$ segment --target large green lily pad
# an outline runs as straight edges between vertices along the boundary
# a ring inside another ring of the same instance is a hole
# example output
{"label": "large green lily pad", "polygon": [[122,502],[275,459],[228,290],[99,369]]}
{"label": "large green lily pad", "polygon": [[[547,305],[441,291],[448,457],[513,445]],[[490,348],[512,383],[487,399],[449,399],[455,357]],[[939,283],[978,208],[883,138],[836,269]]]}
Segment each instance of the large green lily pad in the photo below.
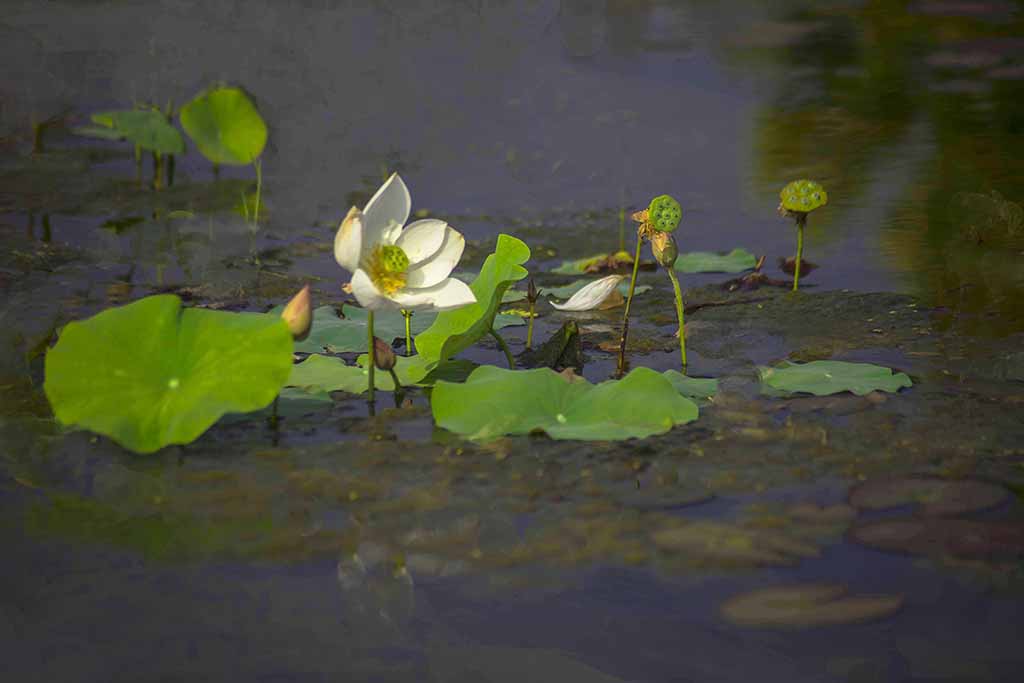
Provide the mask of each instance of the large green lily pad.
{"label": "large green lily pad", "polygon": [[712,273],[716,272],[729,273],[736,273],[754,269],[758,258],[752,253],[742,248],[736,248],[728,252],[692,252],[680,254],[674,266],[675,270],[684,273]]}
{"label": "large green lily pad", "polygon": [[722,616],[730,622],[747,627],[805,628],[870,621],[890,616],[899,610],[903,603],[902,595],[848,595],[848,588],[841,584],[824,584],[814,583],[763,588],[735,596],[724,603],[721,609]]}
{"label": "large green lily pad", "polygon": [[268,405],[284,385],[291,370],[292,338],[285,323],[275,316],[184,308],[178,296],[158,294],[119,308],[108,309],[86,320],[68,324],[45,359],[45,393],[60,423],[78,426],[106,435],[134,452],[149,453],[171,444],[185,444],[193,441],[227,412],[250,412]]}
{"label": "large green lily pad", "polygon": [[874,391],[897,392],[902,388],[913,386],[910,379],[905,373],[894,373],[891,369],[871,364],[824,360],[805,363],[784,363],[776,367],[760,368],[761,382],[768,392],[807,393],[822,396],[848,391],[857,395],[864,395]]}
{"label": "large green lily pad", "polygon": [[204,156],[214,164],[247,165],[252,163],[261,155],[267,140],[267,127],[252,101],[241,89],[233,87],[217,87],[201,94],[181,108],[180,117],[182,126]]}
{"label": "large green lily pad", "polygon": [[482,366],[474,371],[463,385],[440,381],[433,390],[431,401],[435,421],[440,426],[473,439],[484,439],[507,434],[512,435],[541,431],[556,439],[617,440],[644,437],[669,431],[673,426],[695,420],[699,414],[696,404],[680,395],[666,378],[647,368],[637,368],[620,381],[611,380],[595,385],[579,380],[573,381],[547,368],[522,371],[505,370],[494,366]]}
{"label": "large green lily pad", "polygon": [[439,313],[431,326],[415,338],[415,346],[419,354],[430,360],[437,361],[447,360],[474,344],[491,330],[506,290],[515,282],[526,278],[529,272],[522,266],[530,257],[530,249],[523,241],[502,233],[498,238],[495,252],[486,258],[480,273],[470,286],[477,299],[475,303],[456,309]]}
{"label": "large green lily pad", "polygon": [[97,126],[83,127],[74,131],[78,134],[109,139],[125,139],[147,150],[163,154],[183,154],[185,150],[184,140],[180,132],[170,124],[162,113],[154,110],[126,110],[103,112],[92,115],[91,119]]}

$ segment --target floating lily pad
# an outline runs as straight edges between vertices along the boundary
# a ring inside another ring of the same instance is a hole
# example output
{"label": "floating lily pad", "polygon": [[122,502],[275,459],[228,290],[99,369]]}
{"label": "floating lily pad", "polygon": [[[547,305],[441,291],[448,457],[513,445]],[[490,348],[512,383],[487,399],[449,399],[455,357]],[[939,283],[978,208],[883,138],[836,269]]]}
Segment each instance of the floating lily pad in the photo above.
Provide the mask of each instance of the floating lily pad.
{"label": "floating lily pad", "polygon": [[679,393],[684,396],[695,399],[709,399],[717,393],[718,385],[718,380],[711,378],[701,378],[691,377],[684,375],[678,371],[672,370],[668,370],[662,373],[672,384]]}
{"label": "floating lily pad", "polygon": [[[480,273],[470,286],[477,299],[475,303],[452,310],[440,312],[431,327],[415,337],[415,347],[419,354],[430,360],[441,361],[449,359],[475,343],[492,329],[505,292],[514,283],[527,277],[529,272],[521,265],[530,259],[530,248],[519,239],[502,233],[498,238],[495,252],[486,258]],[[509,317],[521,324],[521,318]]]}
{"label": "floating lily pad", "polygon": [[292,340],[286,324],[276,316],[183,308],[179,297],[159,294],[122,307],[109,309],[83,321],[68,324],[46,357],[44,389],[59,422],[79,426],[108,436],[125,447],[144,454],[171,444],[189,444],[226,413],[255,411],[269,404],[282,388],[291,370]]}
{"label": "floating lily pad", "polygon": [[884,520],[857,525],[850,530],[849,535],[852,540],[867,546],[889,552],[937,556],[948,555],[961,558],[979,559],[1024,556],[1024,527],[1018,524],[935,517]]}
{"label": "floating lily pad", "polygon": [[685,273],[711,273],[715,272],[730,273],[736,273],[754,269],[758,259],[753,253],[741,248],[736,248],[728,252],[693,252],[680,254],[674,266],[675,270]]}
{"label": "floating lily pad", "polygon": [[652,535],[652,539],[659,548],[684,554],[688,560],[698,565],[739,567],[760,566],[784,566],[796,564],[800,559],[818,557],[821,551],[816,544],[793,538],[781,532],[759,529],[747,529],[730,524],[702,520],[682,523],[678,526],[657,530]]}
{"label": "floating lily pad", "polygon": [[850,504],[861,509],[876,510],[905,505],[919,504],[921,513],[928,515],[955,515],[987,509],[1000,504],[1008,498],[1009,492],[1001,486],[974,480],[955,481],[923,477],[871,480],[852,489],[849,496]]}
{"label": "floating lily pad", "polygon": [[239,165],[250,165],[261,155],[267,140],[267,127],[252,101],[241,89],[232,87],[218,87],[201,94],[182,107],[180,114],[181,124],[203,155],[214,164]]}
{"label": "floating lily pad", "polygon": [[[147,150],[163,154],[183,154],[185,150],[184,140],[179,131],[171,125],[162,113],[152,110],[127,110],[96,113],[91,118],[98,126],[76,129],[76,133],[96,137],[125,139]],[[109,133],[102,133],[105,128]]]}
{"label": "floating lily pad", "polygon": [[805,628],[870,621],[890,616],[899,610],[903,603],[903,597],[898,595],[848,595],[848,589],[840,584],[804,584],[759,589],[733,597],[722,605],[721,614],[727,620],[738,625],[752,627],[772,627]]}
{"label": "floating lily pad", "polygon": [[[598,254],[584,258],[570,261],[565,261],[559,266],[549,271],[558,274],[576,275],[586,273],[594,274],[617,270],[633,266],[633,256],[624,250],[616,253],[606,253]],[[652,263],[648,267],[656,265]],[[641,268],[646,264],[642,263]]]}
{"label": "floating lily pad", "polygon": [[828,203],[828,195],[819,183],[809,180],[795,180],[786,185],[780,193],[780,199],[783,208],[789,211],[807,213]]}
{"label": "floating lily pad", "polygon": [[715,495],[702,486],[671,484],[637,487],[633,484],[619,489],[614,492],[615,499],[626,506],[643,509],[671,509],[699,505],[713,500]]}
{"label": "floating lily pad", "polygon": [[762,384],[769,392],[808,393],[821,396],[848,391],[857,395],[865,395],[874,391],[897,392],[902,388],[913,386],[910,379],[905,373],[894,373],[891,369],[871,364],[821,360],[804,363],[783,363],[777,367],[760,369]]}
{"label": "floating lily pad", "polygon": [[[313,354],[302,362],[294,365],[287,382],[288,386],[298,388],[309,393],[324,393],[334,391],[343,391],[357,394],[365,392],[368,388],[367,354],[357,358],[357,365],[348,365],[340,358]],[[447,361],[439,366],[418,356],[406,357],[397,355],[395,369],[402,386],[429,385],[438,379],[458,381],[463,379],[477,366],[471,362],[462,360]],[[394,383],[390,373],[378,370],[375,374],[375,388],[386,391],[394,391]]]}
{"label": "floating lily pad", "polygon": [[571,381],[547,368],[522,371],[511,371],[492,366],[484,366],[475,370],[463,385],[439,381],[433,390],[431,403],[436,422],[440,426],[473,439],[484,439],[504,435],[525,434],[539,430],[556,439],[619,440],[667,432],[675,425],[697,419],[698,409],[693,402],[679,395],[668,380],[648,368],[636,368],[623,379],[593,385],[585,381]]}

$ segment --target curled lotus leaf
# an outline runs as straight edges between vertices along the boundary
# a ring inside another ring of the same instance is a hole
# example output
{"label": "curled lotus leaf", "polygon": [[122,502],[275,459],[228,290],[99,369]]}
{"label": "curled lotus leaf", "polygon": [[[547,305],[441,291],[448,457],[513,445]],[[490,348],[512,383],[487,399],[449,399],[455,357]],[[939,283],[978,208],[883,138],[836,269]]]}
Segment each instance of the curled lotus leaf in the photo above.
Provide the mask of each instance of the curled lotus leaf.
{"label": "curled lotus leaf", "polygon": [[998,485],[975,480],[957,481],[926,477],[907,477],[905,478],[871,480],[855,487],[849,493],[849,503],[855,507],[867,510],[877,510],[906,505],[917,504],[921,513],[933,516],[951,516],[983,510],[997,506],[1008,498],[1010,492]]}
{"label": "curled lotus leaf", "polygon": [[800,213],[807,213],[827,204],[828,196],[825,190],[818,182],[803,179],[790,182],[780,191],[781,206],[788,211]]}
{"label": "curled lotus leaf", "polygon": [[763,588],[735,596],[722,604],[721,613],[726,620],[741,626],[779,628],[805,628],[870,621],[890,616],[899,610],[903,603],[901,595],[849,595],[847,587],[840,584],[822,583],[811,583]]}

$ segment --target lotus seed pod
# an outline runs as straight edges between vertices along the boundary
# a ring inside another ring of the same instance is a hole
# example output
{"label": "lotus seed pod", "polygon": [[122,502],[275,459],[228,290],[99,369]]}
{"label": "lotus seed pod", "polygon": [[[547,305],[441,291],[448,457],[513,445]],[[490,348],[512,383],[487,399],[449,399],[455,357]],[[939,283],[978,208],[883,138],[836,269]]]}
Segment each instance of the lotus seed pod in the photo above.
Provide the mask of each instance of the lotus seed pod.
{"label": "lotus seed pod", "polygon": [[374,337],[374,358],[376,367],[383,371],[389,371],[395,367],[396,361],[396,355],[391,345],[378,337]]}
{"label": "lotus seed pod", "polygon": [[678,257],[678,248],[673,236],[669,233],[660,231],[654,233],[651,239],[651,245],[652,253],[656,261],[662,266],[666,268],[672,268]]}
{"label": "lotus seed pod", "polygon": [[780,193],[780,210],[799,213],[807,213],[828,203],[828,195],[821,185],[816,182],[806,179],[793,181],[786,185]]}
{"label": "lotus seed pod", "polygon": [[681,206],[674,198],[668,195],[662,195],[653,199],[648,208],[648,223],[654,230],[664,232],[672,232],[678,227],[682,214]]}
{"label": "lotus seed pod", "polygon": [[312,310],[310,288],[307,283],[286,305],[281,314],[281,318],[285,321],[295,341],[303,341],[308,337],[312,324]]}
{"label": "lotus seed pod", "polygon": [[408,269],[410,262],[408,257],[402,248],[394,245],[381,246],[381,261],[384,269],[390,273],[403,273]]}

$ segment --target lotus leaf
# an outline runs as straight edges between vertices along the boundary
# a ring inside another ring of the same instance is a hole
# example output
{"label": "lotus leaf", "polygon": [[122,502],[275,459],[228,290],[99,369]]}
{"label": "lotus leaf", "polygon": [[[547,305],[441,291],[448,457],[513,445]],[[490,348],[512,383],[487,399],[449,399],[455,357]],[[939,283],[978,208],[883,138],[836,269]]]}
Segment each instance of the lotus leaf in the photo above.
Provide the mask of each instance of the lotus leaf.
{"label": "lotus leaf", "polygon": [[171,444],[185,444],[193,441],[227,412],[250,412],[268,405],[284,385],[291,370],[292,339],[284,322],[273,315],[236,313],[182,307],[178,296],[158,294],[122,307],[109,309],[83,321],[69,323],[45,358],[45,392],[59,422],[83,427],[107,436],[134,452],[149,453]]}
{"label": "lotus leaf", "polygon": [[441,361],[449,359],[472,345],[492,329],[505,291],[515,282],[526,278],[529,272],[521,265],[530,259],[530,250],[526,244],[512,236],[501,234],[498,238],[495,252],[486,258],[480,273],[470,286],[477,299],[475,303],[452,310],[440,312],[431,326],[415,338],[415,347],[419,354],[432,361]]}
{"label": "lotus leaf", "polygon": [[735,596],[723,604],[721,611],[724,618],[731,622],[744,626],[805,628],[839,624],[857,623],[887,617],[899,610],[903,603],[902,595],[848,595],[848,589],[840,584],[821,584],[815,583],[764,588]]}
{"label": "lotus leaf", "polygon": [[154,110],[126,110],[97,113],[90,118],[99,127],[84,127],[75,131],[80,134],[96,137],[126,139],[144,149],[162,154],[183,154],[185,150],[184,141],[179,131],[169,123],[163,114]]}
{"label": "lotus leaf", "polygon": [[[367,354],[361,355],[357,360],[357,365],[348,365],[342,359],[314,353],[302,362],[293,366],[287,385],[311,394],[320,394],[333,391],[343,391],[357,394],[365,392],[368,388]],[[395,370],[403,386],[430,385],[437,379],[442,377],[450,381],[458,381],[465,378],[476,365],[468,361],[458,360],[437,365],[417,356],[407,357],[397,356]],[[380,390],[393,391],[395,387],[389,372],[376,372],[375,377],[375,387]]]}
{"label": "lotus leaf", "polygon": [[784,363],[777,367],[760,369],[762,383],[769,393],[775,392],[806,393],[822,396],[848,391],[858,395],[864,395],[875,391],[898,392],[901,388],[913,386],[910,379],[905,373],[894,373],[890,368],[870,364],[820,360],[806,363]]}
{"label": "lotus leaf", "polygon": [[250,165],[261,155],[267,140],[267,127],[252,101],[241,89],[233,87],[218,87],[199,95],[181,109],[180,118],[183,127],[205,157],[215,164],[238,165]]}
{"label": "lotus leaf", "polygon": [[570,382],[563,376],[547,368],[522,371],[505,370],[494,366],[483,366],[476,369],[462,385],[441,381],[436,384],[431,399],[434,417],[439,426],[474,439],[484,439],[505,435],[527,434],[540,429],[555,439],[616,440],[644,437],[669,431],[673,426],[695,420],[699,414],[695,403],[679,395],[668,380],[649,368],[637,368],[620,381],[610,380],[596,385],[580,380]]}
{"label": "lotus leaf", "polygon": [[1007,500],[1009,493],[1003,486],[975,480],[954,481],[927,477],[910,477],[894,479],[873,479],[852,489],[849,496],[850,504],[861,509],[874,510],[919,503],[921,513],[928,515],[955,515],[974,512],[994,507]]}
{"label": "lotus leaf", "polygon": [[697,378],[684,375],[678,371],[672,370],[668,370],[662,373],[672,384],[680,394],[689,398],[698,399],[709,399],[717,393],[718,383],[718,379],[708,378]]}
{"label": "lotus leaf", "polygon": [[715,272],[736,273],[754,269],[758,258],[752,253],[742,248],[736,248],[729,252],[693,252],[681,254],[674,265],[675,270],[684,273],[710,273]]}

